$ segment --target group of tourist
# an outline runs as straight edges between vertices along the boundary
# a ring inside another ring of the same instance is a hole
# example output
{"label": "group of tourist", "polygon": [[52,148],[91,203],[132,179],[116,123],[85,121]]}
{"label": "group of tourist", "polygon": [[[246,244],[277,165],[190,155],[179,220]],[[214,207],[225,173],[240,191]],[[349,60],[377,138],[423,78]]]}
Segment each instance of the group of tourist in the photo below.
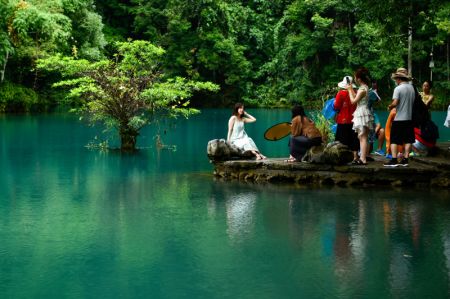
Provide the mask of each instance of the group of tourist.
{"label": "group of tourist", "polygon": [[[415,127],[413,120],[413,107],[417,91],[413,85],[407,69],[399,68],[390,77],[397,83],[393,93],[392,102],[388,107],[390,113],[385,128],[382,127],[378,117],[374,111],[374,104],[381,100],[377,92],[377,86],[375,82],[368,88],[371,81],[369,71],[365,68],[359,68],[355,73],[354,77],[346,76],[338,84],[339,90],[335,98],[333,107],[336,112],[335,120],[337,125],[335,136],[335,140],[347,146],[353,153],[353,160],[350,165],[367,165],[367,161],[374,161],[370,156],[374,141],[378,140],[378,145],[373,154],[385,155],[382,149],[385,138],[386,139],[386,156],[389,160],[383,165],[387,167],[407,166],[410,153],[421,152],[435,145],[435,140],[425,140],[420,134],[420,129]],[[292,162],[301,161],[307,151],[312,147],[322,144],[322,134],[311,119],[307,117],[303,107],[296,104],[292,109],[291,130],[289,142],[290,155],[286,162]],[[227,141],[245,151],[251,151],[258,160],[267,159],[258,149],[253,141],[246,133],[244,129],[244,123],[255,122],[256,118],[244,111],[244,104],[237,103],[229,120]],[[427,108],[431,107],[434,98],[431,92],[431,82],[425,81],[422,86],[421,97]]]}

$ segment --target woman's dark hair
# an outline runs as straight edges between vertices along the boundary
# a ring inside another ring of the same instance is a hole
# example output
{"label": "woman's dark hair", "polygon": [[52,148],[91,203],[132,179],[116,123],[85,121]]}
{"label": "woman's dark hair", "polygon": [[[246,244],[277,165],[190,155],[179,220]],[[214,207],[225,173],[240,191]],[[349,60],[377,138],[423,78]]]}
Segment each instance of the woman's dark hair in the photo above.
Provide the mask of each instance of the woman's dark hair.
{"label": "woman's dark hair", "polygon": [[239,117],[240,117],[239,112],[238,114],[238,109],[244,106],[243,104],[238,102],[238,103],[235,104],[232,115]]}
{"label": "woman's dark hair", "polygon": [[292,119],[297,116],[300,115],[302,117],[306,116],[305,112],[303,107],[299,105],[295,105],[291,110],[292,114]]}
{"label": "woman's dark hair", "polygon": [[372,88],[373,90],[377,90],[378,88],[377,82],[376,81],[372,81]]}
{"label": "woman's dark hair", "polygon": [[358,78],[363,82],[368,85],[369,85],[371,80],[370,79],[370,74],[367,68],[362,67],[358,69],[357,69],[355,73],[355,78]]}
{"label": "woman's dark hair", "polygon": [[432,82],[433,81],[425,80],[422,84],[423,86],[424,83],[428,83],[430,89],[433,87]]}

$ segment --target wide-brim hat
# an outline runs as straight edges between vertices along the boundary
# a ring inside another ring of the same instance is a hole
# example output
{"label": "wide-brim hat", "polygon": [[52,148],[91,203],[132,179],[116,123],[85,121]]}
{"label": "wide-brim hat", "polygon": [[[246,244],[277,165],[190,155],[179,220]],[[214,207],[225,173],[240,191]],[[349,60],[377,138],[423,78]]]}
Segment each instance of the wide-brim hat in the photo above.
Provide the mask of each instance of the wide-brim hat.
{"label": "wide-brim hat", "polygon": [[348,84],[352,84],[352,87],[355,88],[357,87],[355,86],[357,85],[353,84],[353,78],[350,76],[345,76],[342,81],[337,84],[339,88],[344,89],[346,89]]}
{"label": "wide-brim hat", "polygon": [[395,73],[392,73],[391,76],[392,79],[399,78],[403,78],[408,80],[409,81],[413,79],[408,75],[408,73],[407,69],[403,68],[398,68]]}

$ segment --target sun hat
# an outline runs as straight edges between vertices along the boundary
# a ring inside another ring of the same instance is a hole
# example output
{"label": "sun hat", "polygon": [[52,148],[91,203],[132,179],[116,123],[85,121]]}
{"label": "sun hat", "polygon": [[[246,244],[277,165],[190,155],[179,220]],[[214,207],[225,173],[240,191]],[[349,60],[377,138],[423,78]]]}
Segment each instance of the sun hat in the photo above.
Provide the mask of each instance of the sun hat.
{"label": "sun hat", "polygon": [[352,87],[355,88],[357,87],[355,86],[357,85],[353,84],[353,78],[350,76],[345,76],[342,81],[337,84],[339,88],[346,89],[348,84],[352,84]]}
{"label": "sun hat", "polygon": [[406,68],[398,68],[395,73],[392,73],[391,77],[392,79],[399,78],[403,78],[408,80],[409,81],[413,79],[409,76],[408,71]]}

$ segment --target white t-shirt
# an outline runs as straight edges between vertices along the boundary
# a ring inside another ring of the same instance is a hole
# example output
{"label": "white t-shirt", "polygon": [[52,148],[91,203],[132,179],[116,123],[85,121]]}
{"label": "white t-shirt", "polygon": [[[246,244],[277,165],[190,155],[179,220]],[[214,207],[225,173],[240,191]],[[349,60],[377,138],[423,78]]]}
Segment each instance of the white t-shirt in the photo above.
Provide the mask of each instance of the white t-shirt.
{"label": "white t-shirt", "polygon": [[394,119],[396,121],[404,121],[412,119],[412,110],[414,102],[415,97],[415,93],[414,88],[410,83],[409,85],[407,81],[399,85],[394,89],[393,98],[395,101],[397,98],[398,102],[396,109],[396,115]]}

